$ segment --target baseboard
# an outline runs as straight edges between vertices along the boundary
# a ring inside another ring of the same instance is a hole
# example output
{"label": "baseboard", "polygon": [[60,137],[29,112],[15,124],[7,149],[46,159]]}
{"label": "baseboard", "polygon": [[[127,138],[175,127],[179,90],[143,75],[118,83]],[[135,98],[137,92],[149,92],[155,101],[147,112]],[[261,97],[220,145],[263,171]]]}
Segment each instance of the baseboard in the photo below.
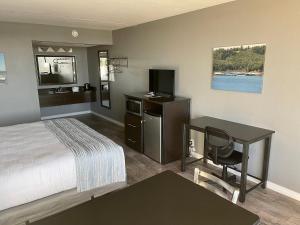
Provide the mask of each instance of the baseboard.
{"label": "baseboard", "polygon": [[93,111],[87,110],[89,111],[83,111],[71,113],[62,114],[58,114],[49,116],[41,117],[41,120],[47,120],[51,119],[67,117],[79,115],[86,114],[90,114],[90,113],[94,115],[104,119],[113,123],[120,126],[124,127],[124,124],[118,121],[103,115]]}
{"label": "baseboard", "polygon": [[92,113],[91,112],[90,110],[87,111],[81,111],[72,113],[60,114],[49,116],[41,117],[41,120],[46,120],[58,118],[67,117],[79,115]]}
{"label": "baseboard", "polygon": [[194,151],[190,151],[191,158],[192,157],[198,159],[202,158],[202,155]]}
{"label": "baseboard", "polygon": [[[279,185],[269,181],[267,181],[267,188],[281,194],[296,200],[299,201],[300,201],[300,193],[294,191]],[[247,180],[251,181],[252,182],[257,183],[261,182],[259,180],[249,176],[247,176]],[[231,173],[235,175],[240,176],[240,172],[237,171],[232,169],[228,168],[228,171]],[[200,158],[204,157],[200,154],[195,152],[192,152],[191,155],[196,158]],[[208,163],[218,168],[222,168],[223,167],[219,165],[215,165],[211,160],[208,160]]]}
{"label": "baseboard", "polygon": [[267,188],[268,188],[279,193],[294,199],[300,201],[300,193],[294,191],[279,185],[269,181],[267,183]]}
{"label": "baseboard", "polygon": [[89,112],[92,113],[94,115],[104,119],[113,123],[119,126],[123,127],[125,126],[124,123],[122,123],[109,117],[103,115],[93,111]]}

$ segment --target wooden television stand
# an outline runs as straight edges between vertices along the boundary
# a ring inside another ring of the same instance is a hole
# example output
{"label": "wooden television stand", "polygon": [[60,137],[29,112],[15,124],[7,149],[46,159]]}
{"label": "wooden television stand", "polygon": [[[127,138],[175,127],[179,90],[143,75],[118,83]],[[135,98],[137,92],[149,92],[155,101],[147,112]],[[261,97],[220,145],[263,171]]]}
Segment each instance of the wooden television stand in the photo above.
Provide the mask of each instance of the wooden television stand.
{"label": "wooden television stand", "polygon": [[126,111],[125,117],[125,141],[128,146],[144,154],[145,144],[148,141],[145,135],[144,124],[146,114],[160,115],[161,120],[161,128],[160,132],[161,136],[161,158],[160,163],[165,164],[180,159],[182,154],[183,142],[182,138],[183,134],[183,125],[190,120],[190,98],[178,97],[169,98],[163,97],[157,98],[145,97],[145,93],[131,93],[129,94],[125,94],[126,100],[129,99],[137,100],[142,102],[142,112],[140,116]]}

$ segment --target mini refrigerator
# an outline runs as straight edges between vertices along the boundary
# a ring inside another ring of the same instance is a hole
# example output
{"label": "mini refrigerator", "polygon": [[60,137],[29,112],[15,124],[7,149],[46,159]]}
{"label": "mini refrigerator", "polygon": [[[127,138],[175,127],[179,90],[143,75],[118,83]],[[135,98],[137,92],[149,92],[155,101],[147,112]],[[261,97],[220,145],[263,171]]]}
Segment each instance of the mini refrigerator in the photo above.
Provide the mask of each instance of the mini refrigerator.
{"label": "mini refrigerator", "polygon": [[154,160],[160,163],[162,162],[162,142],[161,144],[162,139],[161,137],[162,131],[161,133],[162,128],[161,126],[162,120],[161,115],[150,114],[148,113],[144,113],[144,154]]}

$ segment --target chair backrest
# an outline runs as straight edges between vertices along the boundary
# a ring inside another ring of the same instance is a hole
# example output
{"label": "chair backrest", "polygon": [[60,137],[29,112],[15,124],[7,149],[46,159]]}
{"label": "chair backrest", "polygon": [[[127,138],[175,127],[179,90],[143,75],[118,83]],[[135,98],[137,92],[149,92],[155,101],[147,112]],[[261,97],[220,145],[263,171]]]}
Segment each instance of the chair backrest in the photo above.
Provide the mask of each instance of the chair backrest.
{"label": "chair backrest", "polygon": [[216,163],[217,163],[217,159],[218,157],[222,158],[226,158],[230,156],[234,150],[234,143],[232,138],[226,131],[212,127],[207,126],[209,127],[205,127],[205,142],[206,154],[210,153],[214,156],[212,160]]}
{"label": "chair backrest", "polygon": [[[199,168],[195,168],[194,173],[194,183],[195,183],[207,189],[224,198],[229,200],[235,204],[236,204],[238,199],[239,193],[239,189],[230,185],[217,177],[205,172],[200,170]],[[215,186],[208,183],[207,181],[211,181],[221,187],[221,189],[216,187]],[[225,193],[223,192],[222,188],[226,189],[231,195],[232,196],[229,196]],[[201,180],[198,178],[206,179],[206,181]]]}

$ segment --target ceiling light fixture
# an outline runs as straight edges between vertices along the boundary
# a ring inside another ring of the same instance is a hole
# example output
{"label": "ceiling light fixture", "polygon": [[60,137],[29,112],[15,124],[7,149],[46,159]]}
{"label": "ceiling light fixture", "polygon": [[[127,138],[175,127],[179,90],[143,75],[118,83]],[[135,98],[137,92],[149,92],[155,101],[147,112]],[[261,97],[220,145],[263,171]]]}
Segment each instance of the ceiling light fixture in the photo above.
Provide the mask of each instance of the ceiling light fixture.
{"label": "ceiling light fixture", "polygon": [[62,53],[66,52],[64,48],[60,47],[57,51],[57,52]]}
{"label": "ceiling light fixture", "polygon": [[43,48],[42,47],[38,47],[38,52],[44,52]]}
{"label": "ceiling light fixture", "polygon": [[47,47],[49,48],[45,51],[48,52],[55,52],[55,50],[51,47]]}

